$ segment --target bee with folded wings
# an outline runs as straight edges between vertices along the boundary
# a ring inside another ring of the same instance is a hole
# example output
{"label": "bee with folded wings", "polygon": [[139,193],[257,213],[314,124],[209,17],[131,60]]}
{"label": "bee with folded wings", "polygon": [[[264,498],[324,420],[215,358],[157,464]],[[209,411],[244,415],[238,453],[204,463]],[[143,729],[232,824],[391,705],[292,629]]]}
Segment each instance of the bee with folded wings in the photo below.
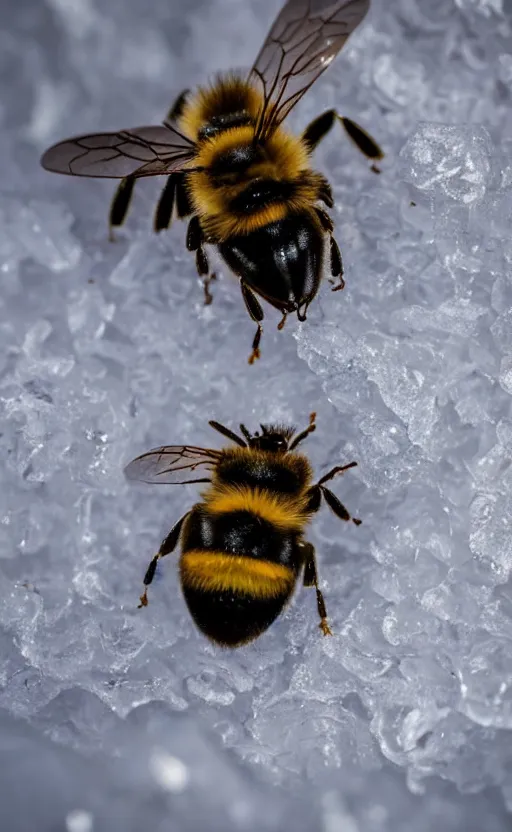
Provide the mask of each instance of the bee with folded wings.
{"label": "bee with folded wings", "polygon": [[180,578],[184,597],[190,613],[199,629],[212,641],[225,647],[236,647],[253,640],[266,630],[279,615],[289,600],[302,573],[304,586],[315,586],[320,627],[324,635],[330,635],[323,596],[319,588],[314,547],[303,538],[305,528],[324,500],[340,519],[360,524],[326,485],[329,480],[355,466],[355,462],[335,467],[313,484],[311,467],[306,456],[296,451],[297,446],[315,429],[315,416],[312,412],[307,428],[296,435],[290,427],[261,425],[261,433],[250,434],[244,425],[239,426],[244,439],[217,422],[210,421],[210,425],[237,446],[218,450],[187,446],[163,446],[141,455],[128,464],[124,471],[128,479],[150,483],[208,483],[201,500],[174,525],[147,568],[140,606],[147,606],[147,587],[152,583],[158,561],[175,550],[181,541]]}
{"label": "bee with folded wings", "polygon": [[109,215],[111,227],[120,226],[126,216],[136,178],[165,174],[168,178],[155,212],[154,231],[169,227],[174,212],[181,218],[190,217],[186,238],[187,249],[195,252],[198,273],[204,278],[205,302],[210,302],[209,282],[213,279],[204,244],[215,246],[224,262],[238,277],[247,312],[258,325],[248,363],[258,358],[264,313],[257,294],[283,313],[278,328],[282,328],[288,314],[295,312],[301,322],[317,292],[322,275],[326,248],[334,291],[344,288],[341,254],[333,234],[333,223],[325,208],[333,208],[332,190],[326,178],[311,168],[311,153],[337,120],[369,160],[381,159],[383,153],[369,135],[351,120],[330,109],[314,120],[299,137],[282,126],[291,110],[331,62],[369,10],[370,0],[288,0],[276,19],[247,78],[232,73],[220,76],[210,86],[180,95],[163,125],[136,128],[117,132],[81,136],[58,143],[43,154],[42,165],[50,171],[79,176],[121,178]]}

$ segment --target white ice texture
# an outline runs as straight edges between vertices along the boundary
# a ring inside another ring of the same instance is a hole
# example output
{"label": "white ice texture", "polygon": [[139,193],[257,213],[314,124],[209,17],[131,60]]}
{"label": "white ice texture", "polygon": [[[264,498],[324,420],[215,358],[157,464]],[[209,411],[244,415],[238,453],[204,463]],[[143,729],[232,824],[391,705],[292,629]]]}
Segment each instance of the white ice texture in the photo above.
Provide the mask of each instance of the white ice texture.
{"label": "white ice texture", "polygon": [[[338,129],[319,148],[315,162],[334,184],[336,233],[345,259],[346,290],[332,295],[327,280],[304,325],[291,320],[277,333],[278,314],[267,309],[262,360],[250,369],[246,362],[254,330],[234,281],[221,267],[212,307],[204,307],[193,259],[185,250],[183,223],[155,238],[150,225],[159,182],[140,183],[127,225],[111,245],[105,225],[113,183],[53,176],[39,168],[39,155],[49,144],[72,134],[160,122],[176,94],[221,68],[249,66],[279,5],[273,0],[28,0],[3,4],[0,34],[0,280],[0,449],[0,829],[4,832],[236,832],[463,832],[502,832],[512,825],[512,3],[507,0],[376,0],[364,26],[291,118],[297,129],[332,105],[369,128],[387,151],[379,177]],[[195,500],[196,488],[127,486],[121,468],[135,454],[161,443],[218,444],[206,420],[249,424],[278,419],[304,426],[311,410],[318,412],[318,430],[305,444],[318,473],[355,458],[360,464],[332,486],[363,525],[342,524],[325,508],[310,528],[334,638],[321,637],[312,589],[299,591],[292,606],[258,642],[232,653],[216,649],[197,632],[184,607],[173,558],[161,564],[146,610],[136,610],[144,568],[162,537]]]}

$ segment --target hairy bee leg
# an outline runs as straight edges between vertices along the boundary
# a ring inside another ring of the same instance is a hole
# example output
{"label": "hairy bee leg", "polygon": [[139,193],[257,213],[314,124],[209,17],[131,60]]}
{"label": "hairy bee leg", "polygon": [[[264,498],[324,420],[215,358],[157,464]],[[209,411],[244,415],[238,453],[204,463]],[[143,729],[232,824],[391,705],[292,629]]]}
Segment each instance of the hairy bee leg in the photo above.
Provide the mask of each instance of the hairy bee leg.
{"label": "hairy bee leg", "polygon": [[[169,228],[171,224],[176,192],[176,177],[172,174],[168,179],[157,205],[154,218],[154,231],[157,233],[161,230]],[[174,122],[182,116],[187,97],[190,91],[186,89],[177,98],[169,110],[164,122]]]}
{"label": "hairy bee leg", "polygon": [[198,216],[194,215],[190,220],[187,228],[186,237],[186,246],[188,251],[197,251],[200,247],[203,241],[203,234]]}
{"label": "hairy bee leg", "polygon": [[[350,119],[339,115],[335,110],[328,110],[319,116],[308,125],[302,135],[302,138],[306,145],[310,154],[332,128],[336,120],[340,121],[346,132],[349,137],[366,157],[374,162],[383,158],[384,154],[377,142],[361,127],[357,123]],[[379,172],[377,167],[376,172]]]}
{"label": "hairy bee leg", "polygon": [[325,475],[314,485],[308,490],[308,499],[307,512],[314,513],[320,509],[322,497],[333,512],[341,519],[347,522],[351,520],[357,526],[363,522],[360,519],[352,517],[346,508],[331,490],[325,487],[325,482],[328,482],[336,476],[343,473],[347,470],[356,466],[357,462],[352,462],[344,466],[337,466]]}
{"label": "hairy bee leg", "polygon": [[321,178],[322,182],[319,189],[318,194],[318,198],[329,208],[333,208],[334,204],[334,199],[333,195],[332,188],[329,182],[326,178],[322,176]]}
{"label": "hairy bee leg", "polygon": [[126,217],[131,203],[135,181],[135,176],[130,176],[121,180],[114,194],[111,204],[109,214],[109,241],[115,241],[114,229],[122,225]]}
{"label": "hairy bee leg", "polygon": [[212,428],[216,430],[224,436],[237,444],[242,447],[246,448],[247,444],[236,434],[228,428],[220,423],[210,419],[209,424]]}
{"label": "hairy bee leg", "polygon": [[155,233],[159,232],[170,227],[171,223],[175,200],[176,186],[176,177],[171,174],[168,178],[165,186],[157,203],[154,216],[153,226]]}
{"label": "hairy bee leg", "polygon": [[256,359],[260,359],[260,351],[259,346],[263,329],[260,322],[264,319],[263,310],[258,300],[252,291],[241,278],[240,284],[242,295],[248,312],[253,321],[257,322],[258,328],[254,337],[252,345],[252,351],[247,362],[252,365]]}
{"label": "hairy bee leg", "polygon": [[324,598],[322,593],[318,585],[318,577],[314,547],[311,543],[304,542],[302,545],[304,555],[304,572],[303,585],[306,587],[314,586],[316,591],[317,608],[320,621],[319,628],[321,629],[324,636],[332,635],[332,632],[327,621],[327,616]]}
{"label": "hairy bee leg", "polygon": [[193,213],[193,209],[190,200],[186,186],[184,174],[175,174],[176,178],[176,209],[178,218],[182,219],[188,217]]}
{"label": "hairy bee leg", "polygon": [[139,609],[148,605],[147,590],[148,586],[152,583],[155,574],[158,561],[163,557],[173,552],[177,545],[183,524],[188,514],[188,511],[173,527],[167,536],[162,542],[158,551],[152,559],[149,564],[144,577],[144,591],[140,598]]}
{"label": "hairy bee leg", "polygon": [[[115,240],[113,229],[122,225],[130,207],[135,181],[135,177],[130,176],[122,179],[114,194],[111,204],[109,215],[109,238],[111,242]],[[167,201],[169,196],[165,197],[165,192],[169,186],[168,182],[157,206],[154,223],[155,232],[169,226],[172,213],[174,197],[169,208]],[[167,114],[164,124],[168,121],[176,121],[182,114],[190,90],[184,90],[177,98]],[[160,211],[163,213],[157,228],[157,219]]]}
{"label": "hairy bee leg", "polygon": [[334,226],[333,222],[331,218],[323,208],[315,206],[315,211],[324,231],[325,231],[331,234],[334,230]]}
{"label": "hairy bee leg", "polygon": [[316,430],[316,412],[311,412],[309,419],[309,423],[306,429],[305,429],[294,438],[289,448],[290,451],[295,449],[298,445],[301,442],[310,434]]}

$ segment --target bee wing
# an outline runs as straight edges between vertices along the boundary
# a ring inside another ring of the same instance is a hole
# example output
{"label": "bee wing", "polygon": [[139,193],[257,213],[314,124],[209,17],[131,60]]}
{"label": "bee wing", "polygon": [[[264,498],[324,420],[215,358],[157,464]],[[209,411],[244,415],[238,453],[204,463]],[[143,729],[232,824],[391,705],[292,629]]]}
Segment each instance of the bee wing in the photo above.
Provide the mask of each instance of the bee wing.
{"label": "bee wing", "polygon": [[288,0],[276,19],[262,47],[249,76],[249,81],[261,83],[264,99],[264,104],[258,120],[257,137],[267,135],[279,125],[318,77],[330,64],[349,36],[364,18],[370,6],[370,0]]}
{"label": "bee wing", "polygon": [[172,123],[167,122],[163,125],[139,127],[120,132],[85,135],[63,141],[49,148],[42,157],[41,164],[47,170],[70,175],[94,177],[119,178],[130,176],[140,177],[155,175],[164,175],[182,168],[194,157],[195,144],[174,127]]}
{"label": "bee wing", "polygon": [[153,449],[132,460],[124,469],[125,476],[128,480],[152,483],[179,484],[208,481],[208,476],[218,463],[223,455],[221,451],[190,446],[164,446]]}

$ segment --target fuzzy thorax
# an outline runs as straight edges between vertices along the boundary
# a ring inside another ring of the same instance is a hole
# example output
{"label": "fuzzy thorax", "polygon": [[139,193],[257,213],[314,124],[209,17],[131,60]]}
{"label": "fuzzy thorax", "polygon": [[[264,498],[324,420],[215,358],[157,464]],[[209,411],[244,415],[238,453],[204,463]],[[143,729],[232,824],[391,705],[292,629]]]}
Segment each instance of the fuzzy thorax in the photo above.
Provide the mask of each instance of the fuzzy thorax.
{"label": "fuzzy thorax", "polygon": [[[308,212],[318,199],[321,177],[311,172],[307,151],[301,139],[280,128],[258,149],[258,158],[244,170],[217,174],[219,159],[225,158],[227,154],[252,148],[254,138],[254,128],[249,126],[231,128],[200,143],[195,163],[204,170],[188,175],[188,188],[192,203],[205,233],[211,242],[220,242],[234,236],[247,234],[270,223],[284,218],[290,213]],[[287,197],[253,209],[235,209],[233,205],[255,181],[270,181],[283,184],[287,192]]]}
{"label": "fuzzy thorax", "polygon": [[224,485],[208,490],[202,495],[208,512],[215,514],[222,514],[243,511],[255,515],[281,531],[298,532],[303,530],[310,518],[307,508],[308,499],[305,492],[295,495],[285,495],[265,489],[239,485],[235,486]]}

